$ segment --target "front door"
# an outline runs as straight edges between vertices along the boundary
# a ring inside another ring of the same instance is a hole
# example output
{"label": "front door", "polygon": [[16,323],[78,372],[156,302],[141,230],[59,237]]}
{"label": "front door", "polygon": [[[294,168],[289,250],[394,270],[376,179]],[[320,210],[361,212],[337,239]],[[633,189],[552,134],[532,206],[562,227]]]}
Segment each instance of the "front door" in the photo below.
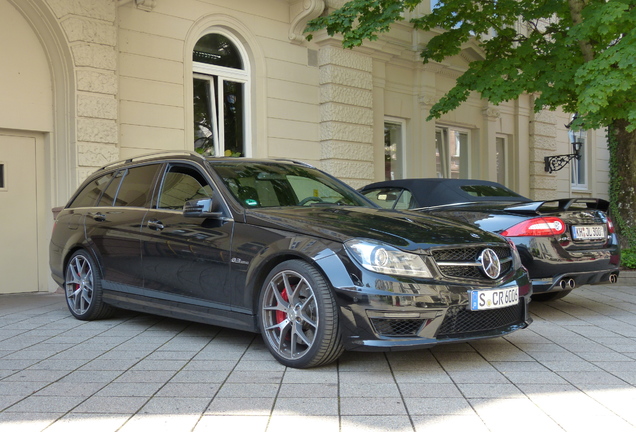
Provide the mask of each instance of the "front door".
{"label": "front door", "polygon": [[149,211],[144,221],[142,229],[142,259],[144,271],[144,287],[148,295],[189,305],[195,308],[211,309],[229,311],[231,306],[232,292],[228,290],[227,281],[230,264],[230,252],[233,222],[219,218],[185,217],[182,212],[185,201],[202,198],[214,198],[214,191],[204,175],[195,167],[178,164],[169,167],[163,179],[156,208]]}

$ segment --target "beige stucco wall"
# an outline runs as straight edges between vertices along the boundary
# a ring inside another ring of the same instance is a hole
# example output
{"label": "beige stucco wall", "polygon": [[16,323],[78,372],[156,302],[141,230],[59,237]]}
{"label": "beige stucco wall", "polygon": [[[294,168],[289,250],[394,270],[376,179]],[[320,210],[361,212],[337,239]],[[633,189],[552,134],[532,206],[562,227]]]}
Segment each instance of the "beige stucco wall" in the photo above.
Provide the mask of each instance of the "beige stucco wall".
{"label": "beige stucco wall", "polygon": [[[315,164],[356,187],[384,177],[384,122],[387,118],[405,124],[404,172],[408,177],[435,176],[435,126],[459,127],[470,135],[470,177],[496,180],[496,137],[508,138],[506,182],[510,187],[532,198],[543,199],[573,196],[608,198],[608,154],[604,131],[589,131],[587,143],[588,187],[572,189],[569,168],[550,174],[543,170],[543,157],[571,153],[565,126],[570,116],[560,112],[533,112],[531,95],[494,107],[474,94],[458,109],[436,121],[426,122],[432,104],[451,88],[468,63],[479,58],[479,48],[468,43],[465,51],[441,64],[421,64],[418,50],[430,35],[413,31],[405,22],[395,25],[391,32],[354,50],[342,50],[339,40],[319,31],[309,43],[301,34],[307,20],[320,14],[326,6],[338,6],[342,0],[19,0],[0,0],[0,34],[5,42],[0,47],[0,129],[36,139],[38,233],[50,233],[52,222],[50,207],[63,205],[85,177],[104,163],[158,150],[189,150],[193,149],[192,66],[191,54],[196,41],[207,32],[219,30],[232,35],[243,48],[250,72],[251,114],[248,120],[251,145],[247,155],[266,158],[292,158]],[[46,234],[39,236],[37,274],[47,274]],[[429,8],[425,1],[420,12]]]}
{"label": "beige stucco wall", "polygon": [[0,2],[0,41],[0,58],[2,58],[0,69],[0,128],[51,132],[53,128],[53,92],[49,66],[46,54],[36,35],[20,12],[8,2],[4,0]]}

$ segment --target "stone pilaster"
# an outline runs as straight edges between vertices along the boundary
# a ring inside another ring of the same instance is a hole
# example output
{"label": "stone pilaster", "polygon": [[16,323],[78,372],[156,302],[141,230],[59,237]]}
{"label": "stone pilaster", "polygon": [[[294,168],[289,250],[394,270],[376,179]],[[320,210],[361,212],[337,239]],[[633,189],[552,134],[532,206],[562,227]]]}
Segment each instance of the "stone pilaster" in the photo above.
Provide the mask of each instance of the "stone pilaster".
{"label": "stone pilaster", "polygon": [[77,181],[79,182],[95,168],[119,158],[118,140],[117,63],[117,35],[116,22],[118,2],[113,0],[46,0],[59,21],[68,41],[72,53],[76,80],[76,113],[68,113],[75,116],[76,120]]}
{"label": "stone pilaster", "polygon": [[555,175],[545,172],[544,167],[544,157],[554,155],[557,148],[556,114],[550,111],[545,110],[532,114],[529,128],[530,134],[530,198],[535,199],[553,199],[557,197],[557,184]]}
{"label": "stone pilaster", "polygon": [[371,58],[336,46],[325,46],[320,49],[319,56],[321,97],[320,115],[321,119],[321,127],[320,131],[322,168],[333,175],[346,181],[354,187],[359,187],[373,180],[373,83]]}

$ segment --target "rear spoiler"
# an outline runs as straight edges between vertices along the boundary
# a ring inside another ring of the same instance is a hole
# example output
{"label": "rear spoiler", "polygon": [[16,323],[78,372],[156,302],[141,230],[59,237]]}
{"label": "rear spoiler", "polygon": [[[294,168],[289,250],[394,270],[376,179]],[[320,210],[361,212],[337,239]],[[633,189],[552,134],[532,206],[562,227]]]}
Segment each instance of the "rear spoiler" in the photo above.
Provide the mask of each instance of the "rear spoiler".
{"label": "rear spoiler", "polygon": [[505,208],[506,211],[527,214],[538,214],[552,212],[568,211],[573,205],[576,209],[580,209],[584,205],[586,210],[600,210],[604,212],[607,212],[609,208],[609,202],[603,199],[591,198],[568,198],[564,199],[547,201],[536,201],[525,203],[516,204]]}

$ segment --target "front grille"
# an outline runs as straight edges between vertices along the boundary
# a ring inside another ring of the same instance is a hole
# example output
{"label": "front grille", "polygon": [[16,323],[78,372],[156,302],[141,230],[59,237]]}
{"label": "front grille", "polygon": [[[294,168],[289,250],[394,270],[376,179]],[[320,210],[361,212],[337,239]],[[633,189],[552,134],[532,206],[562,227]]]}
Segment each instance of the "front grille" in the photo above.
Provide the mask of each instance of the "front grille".
{"label": "front grille", "polygon": [[396,319],[376,318],[372,318],[371,321],[376,332],[377,333],[382,336],[416,336],[419,332],[426,320],[422,319]]}
{"label": "front grille", "polygon": [[479,311],[470,311],[464,306],[457,306],[449,308],[437,334],[437,339],[451,338],[472,333],[481,333],[501,329],[524,322],[525,315],[524,302],[522,300],[516,305],[504,308]]}
{"label": "front grille", "polygon": [[[432,250],[431,253],[440,271],[445,277],[467,279],[490,279],[481,271],[481,265],[477,265],[479,262],[479,256],[486,247],[472,247],[468,248],[457,248]],[[500,277],[507,273],[512,267],[512,253],[509,247],[501,247],[490,247],[497,255],[501,263]]]}

